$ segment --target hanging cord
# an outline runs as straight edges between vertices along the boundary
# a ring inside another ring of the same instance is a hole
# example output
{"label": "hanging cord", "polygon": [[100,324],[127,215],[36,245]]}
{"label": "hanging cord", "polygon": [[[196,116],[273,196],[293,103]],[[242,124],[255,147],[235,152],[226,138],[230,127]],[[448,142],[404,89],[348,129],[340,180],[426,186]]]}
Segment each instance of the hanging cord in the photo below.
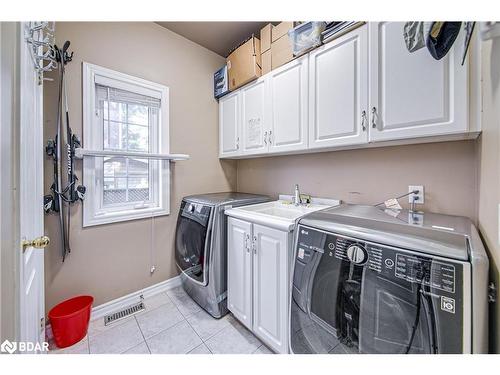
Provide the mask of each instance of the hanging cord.
{"label": "hanging cord", "polygon": [[405,355],[409,353],[412,347],[413,343],[420,320],[421,305],[422,293],[422,288],[424,283],[425,275],[424,276],[423,274],[421,283],[418,284],[417,289],[417,310],[415,318],[412,329],[412,332],[407,347],[405,351]]}
{"label": "hanging cord", "polygon": [[155,237],[155,218],[153,212],[151,214],[150,239],[150,275],[152,276],[156,269],[154,258]]}
{"label": "hanging cord", "polygon": [[[419,190],[413,190],[413,191],[406,193],[395,198],[394,199],[398,200],[405,197],[410,195],[413,194],[418,194],[419,192]],[[382,205],[385,204],[385,201],[383,201],[373,206],[377,207]]]}

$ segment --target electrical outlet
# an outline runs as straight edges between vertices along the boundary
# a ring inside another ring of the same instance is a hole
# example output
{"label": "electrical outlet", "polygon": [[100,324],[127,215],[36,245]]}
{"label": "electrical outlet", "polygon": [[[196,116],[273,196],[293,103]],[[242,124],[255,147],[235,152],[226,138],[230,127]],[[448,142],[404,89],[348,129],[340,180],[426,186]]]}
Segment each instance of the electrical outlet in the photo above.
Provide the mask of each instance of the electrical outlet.
{"label": "electrical outlet", "polygon": [[411,194],[407,197],[409,197],[409,203],[412,203],[415,197],[419,198],[414,202],[417,204],[423,204],[424,202],[424,186],[410,185],[408,189],[408,192],[415,191],[413,190],[417,190],[420,192],[417,194]]}

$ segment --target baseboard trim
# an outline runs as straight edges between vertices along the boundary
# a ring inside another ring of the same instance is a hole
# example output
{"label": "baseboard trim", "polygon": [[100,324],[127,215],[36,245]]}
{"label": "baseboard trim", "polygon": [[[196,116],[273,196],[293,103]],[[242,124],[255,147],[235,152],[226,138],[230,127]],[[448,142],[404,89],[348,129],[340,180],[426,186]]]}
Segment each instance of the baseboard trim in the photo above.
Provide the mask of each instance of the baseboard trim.
{"label": "baseboard trim", "polygon": [[131,305],[140,301],[141,297],[147,298],[174,288],[180,286],[181,284],[180,276],[177,276],[148,287],[118,298],[100,305],[93,307],[91,315],[91,320],[102,318],[106,315]]}

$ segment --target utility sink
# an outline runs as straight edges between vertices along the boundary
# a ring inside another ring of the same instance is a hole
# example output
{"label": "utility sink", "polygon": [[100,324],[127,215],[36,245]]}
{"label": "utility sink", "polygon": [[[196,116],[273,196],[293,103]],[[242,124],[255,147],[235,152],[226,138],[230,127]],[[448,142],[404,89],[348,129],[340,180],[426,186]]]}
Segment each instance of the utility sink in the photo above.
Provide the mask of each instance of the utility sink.
{"label": "utility sink", "polygon": [[287,231],[293,230],[296,220],[309,213],[331,207],[340,204],[340,201],[332,199],[326,199],[312,198],[312,203],[296,206],[285,196],[280,196],[280,198],[286,198],[275,201],[251,205],[228,209],[224,212],[229,216],[241,219]]}

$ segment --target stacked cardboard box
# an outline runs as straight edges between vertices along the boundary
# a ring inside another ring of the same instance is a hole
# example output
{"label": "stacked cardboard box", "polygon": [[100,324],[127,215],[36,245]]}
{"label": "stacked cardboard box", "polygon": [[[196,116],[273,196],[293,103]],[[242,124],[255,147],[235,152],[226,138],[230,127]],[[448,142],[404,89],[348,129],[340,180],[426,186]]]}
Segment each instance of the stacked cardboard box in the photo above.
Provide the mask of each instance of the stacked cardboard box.
{"label": "stacked cardboard box", "polygon": [[232,91],[261,76],[262,73],[261,68],[261,47],[259,39],[252,35],[251,38],[240,46],[229,55],[226,60],[229,82],[229,90]]}
{"label": "stacked cardboard box", "polygon": [[268,24],[260,30],[261,45],[261,50],[262,72],[263,75],[271,71],[271,53],[272,31],[272,24]]}
{"label": "stacked cardboard box", "polygon": [[[250,38],[228,55],[226,61],[229,91],[233,91],[238,88],[250,82],[293,59],[292,47],[288,35],[288,31],[294,26],[294,22],[282,22],[277,25],[267,24],[260,32],[260,40],[254,36]],[[220,83],[216,72],[215,86]],[[223,93],[217,92],[216,97],[223,95]]]}
{"label": "stacked cardboard box", "polygon": [[288,31],[294,26],[294,22],[281,22],[280,24],[276,25],[269,24],[261,29],[261,46],[262,54],[261,58],[262,64],[262,74],[265,74],[278,67],[292,60],[294,56],[293,57],[292,47],[288,35]]}

